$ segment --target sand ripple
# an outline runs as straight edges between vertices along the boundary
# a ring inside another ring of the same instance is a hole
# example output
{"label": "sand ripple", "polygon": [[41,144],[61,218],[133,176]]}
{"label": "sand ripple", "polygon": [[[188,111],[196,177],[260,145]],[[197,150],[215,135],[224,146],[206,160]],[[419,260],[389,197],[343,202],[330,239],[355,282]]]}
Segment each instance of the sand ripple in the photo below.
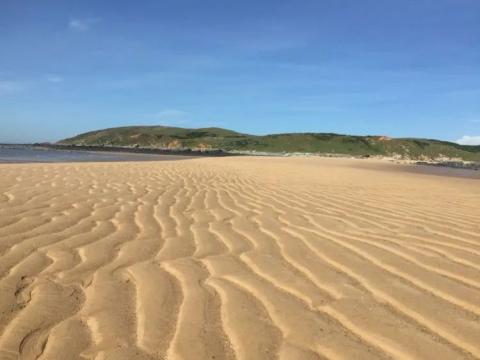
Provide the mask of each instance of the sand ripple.
{"label": "sand ripple", "polygon": [[357,166],[347,159],[283,159],[221,158],[152,163],[0,164],[0,359],[366,359],[379,358],[420,359],[480,358],[480,180],[388,171],[389,167]]}

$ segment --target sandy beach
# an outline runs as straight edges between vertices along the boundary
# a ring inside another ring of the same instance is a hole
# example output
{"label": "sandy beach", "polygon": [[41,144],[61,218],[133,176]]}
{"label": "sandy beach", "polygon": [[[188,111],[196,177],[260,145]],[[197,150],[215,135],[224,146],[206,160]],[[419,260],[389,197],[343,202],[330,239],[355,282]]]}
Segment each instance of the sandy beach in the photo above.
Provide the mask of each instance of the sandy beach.
{"label": "sandy beach", "polygon": [[344,159],[235,157],[231,158],[202,158],[179,161],[102,163],[0,164],[0,359],[305,359],[480,359],[480,179],[399,171],[397,165]]}

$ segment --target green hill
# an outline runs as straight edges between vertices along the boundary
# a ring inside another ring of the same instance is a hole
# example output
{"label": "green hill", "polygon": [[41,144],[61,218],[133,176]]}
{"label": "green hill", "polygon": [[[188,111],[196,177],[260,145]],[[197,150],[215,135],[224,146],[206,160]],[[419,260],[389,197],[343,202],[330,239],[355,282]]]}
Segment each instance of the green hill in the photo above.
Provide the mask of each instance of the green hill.
{"label": "green hill", "polygon": [[220,128],[205,128],[191,129],[161,126],[133,126],[106,129],[85,133],[60,141],[59,144],[70,145],[126,146],[152,148],[197,148],[222,149],[228,151],[292,152],[313,153],[346,154],[359,156],[372,155],[392,156],[397,155],[407,158],[414,159],[435,158],[439,157],[460,158],[464,160],[480,161],[480,146],[467,146],[449,142],[428,139],[390,138],[379,136],[354,136],[329,133],[292,133],[257,136],[239,133],[234,131]]}

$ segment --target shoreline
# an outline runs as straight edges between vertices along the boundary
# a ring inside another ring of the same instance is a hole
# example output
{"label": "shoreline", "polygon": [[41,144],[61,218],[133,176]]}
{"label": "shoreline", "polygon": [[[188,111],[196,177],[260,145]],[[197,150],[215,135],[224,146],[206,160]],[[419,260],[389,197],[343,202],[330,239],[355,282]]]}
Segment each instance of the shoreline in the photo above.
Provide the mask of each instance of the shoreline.
{"label": "shoreline", "polygon": [[[437,160],[400,159],[392,156],[367,156],[343,154],[317,153],[278,153],[254,151],[227,151],[220,149],[203,150],[181,149],[167,149],[139,148],[115,146],[83,145],[72,145],[35,143],[33,144],[0,144],[0,148],[46,149],[44,150],[83,152],[103,154],[102,153],[125,155],[145,155],[144,159],[138,158],[131,159],[121,158],[117,159],[77,160],[74,162],[117,162],[140,161],[158,161],[167,160],[151,156],[165,156],[181,159],[208,157],[239,157],[243,156],[262,157],[285,158],[334,158],[370,161],[374,160],[404,166],[414,166],[420,168],[434,168],[467,171],[473,174],[480,170],[480,163],[448,158]],[[15,160],[16,161],[0,160],[0,164],[25,163],[44,163],[59,162],[55,161]],[[429,171],[419,171],[423,173],[432,173]],[[439,173],[447,173],[444,171],[438,170]],[[71,162],[68,160],[62,161],[61,162]],[[168,160],[175,160],[176,159],[170,158]],[[472,176],[474,179],[478,176]]]}
{"label": "shoreline", "polygon": [[43,148],[52,150],[73,151],[83,151],[100,152],[121,153],[143,154],[158,155],[166,155],[189,156],[212,157],[237,156],[232,154],[219,149],[191,150],[193,149],[159,149],[136,147],[107,146],[93,145],[74,145],[52,144],[36,144],[38,143],[30,145],[33,147],[38,148]]}

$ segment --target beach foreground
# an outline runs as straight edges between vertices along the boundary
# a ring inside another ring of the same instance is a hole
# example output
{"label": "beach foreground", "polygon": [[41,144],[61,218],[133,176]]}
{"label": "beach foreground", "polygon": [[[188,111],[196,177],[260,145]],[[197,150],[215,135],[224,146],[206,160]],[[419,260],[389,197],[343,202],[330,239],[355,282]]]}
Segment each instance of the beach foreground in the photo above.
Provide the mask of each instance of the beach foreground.
{"label": "beach foreground", "polygon": [[244,157],[132,163],[0,164],[0,359],[338,359],[408,358],[439,359],[480,358],[480,181],[476,179],[436,176],[399,171],[394,164],[370,166],[361,160],[301,158],[253,158]]}

